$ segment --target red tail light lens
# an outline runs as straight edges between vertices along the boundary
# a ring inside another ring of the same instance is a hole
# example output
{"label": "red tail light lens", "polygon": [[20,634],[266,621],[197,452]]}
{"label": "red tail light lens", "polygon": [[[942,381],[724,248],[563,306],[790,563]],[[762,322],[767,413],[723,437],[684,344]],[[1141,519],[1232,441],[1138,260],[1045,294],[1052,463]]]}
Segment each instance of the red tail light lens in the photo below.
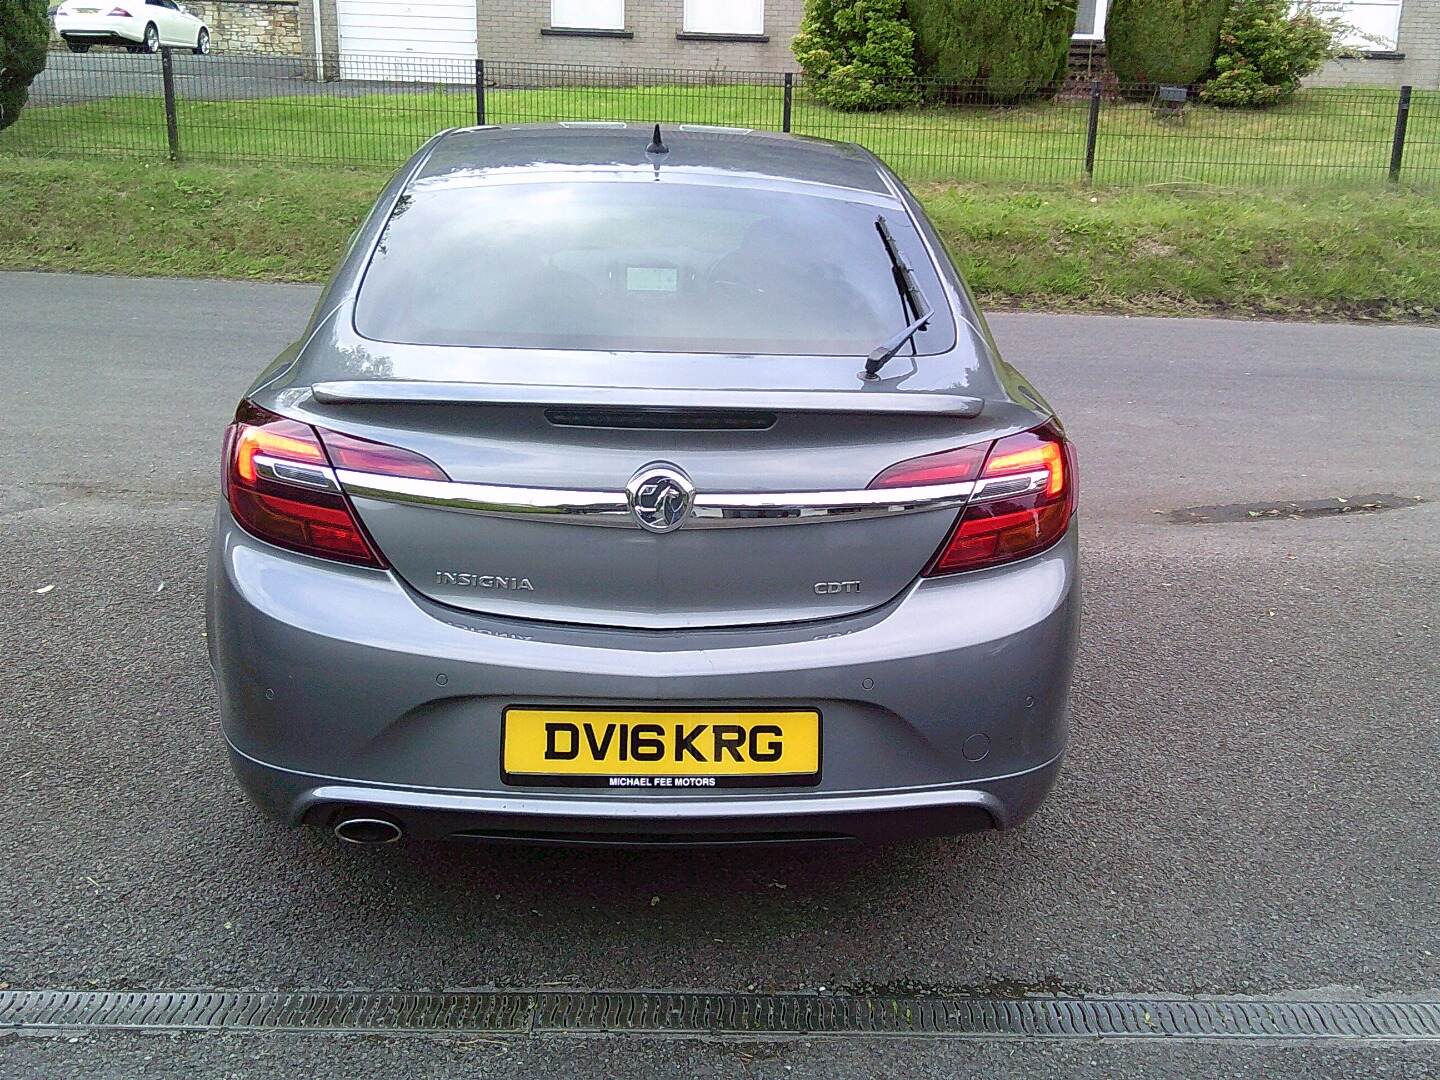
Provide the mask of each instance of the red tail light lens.
{"label": "red tail light lens", "polygon": [[419,479],[448,481],[449,477],[438,465],[419,454],[399,448],[324,429],[316,429],[324,448],[335,468]]}
{"label": "red tail light lens", "polygon": [[108,17],[123,17],[127,18],[131,17],[131,13],[127,10],[120,7],[113,7],[108,13]]}
{"label": "red tail light lens", "polygon": [[1048,424],[1037,429],[1002,438],[992,445],[977,478],[976,490],[960,521],[925,573],[932,576],[984,568],[1030,556],[1048,548],[1064,535],[1076,505],[1074,451],[1057,426]]}
{"label": "red tail light lens", "polygon": [[979,445],[949,450],[904,461],[888,468],[875,477],[869,488],[897,488],[969,481],[978,478],[989,448],[988,442]]}
{"label": "red tail light lens", "polygon": [[413,452],[314,427],[278,416],[247,402],[242,404],[226,434],[224,489],[233,515],[244,528],[264,540],[301,553],[382,569],[387,564],[364,532],[336,478],[334,467],[429,479],[449,479],[435,463]]}

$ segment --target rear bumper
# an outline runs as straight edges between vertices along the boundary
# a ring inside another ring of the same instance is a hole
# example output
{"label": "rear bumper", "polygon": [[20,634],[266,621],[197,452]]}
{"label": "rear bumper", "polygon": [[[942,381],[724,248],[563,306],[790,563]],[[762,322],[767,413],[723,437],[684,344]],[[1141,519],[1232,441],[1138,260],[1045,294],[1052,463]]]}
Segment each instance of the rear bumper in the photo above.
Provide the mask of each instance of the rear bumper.
{"label": "rear bumper", "polygon": [[953,788],[846,795],[680,799],[566,796],[528,797],[455,794],[332,782],[320,777],[278,769],[247,757],[231,747],[232,768],[250,799],[269,809],[283,808],[282,817],[328,828],[347,817],[378,817],[394,821],[406,836],[545,844],[647,846],[778,843],[877,842],[987,830],[1017,823],[1032,814],[1052,787],[1061,765],[1060,757],[1027,772]]}
{"label": "rear bumper", "polygon": [[[463,613],[427,602],[386,572],[340,566],[281,551],[244,533],[222,506],[217,521],[208,592],[208,633],[224,732],[241,785],[264,810],[287,823],[329,824],[348,807],[395,819],[411,834],[606,843],[856,839],[875,840],[1016,826],[1036,809],[1053,782],[1067,742],[1067,700],[1078,630],[1075,527],[1050,551],[1011,566],[917,583],[881,609],[817,622],[745,629],[646,631],[582,628]],[[721,789],[700,793],[506,786],[500,771],[500,717],[505,706],[520,703],[561,706],[817,708],[823,715],[824,765],[818,784],[797,788]]]}
{"label": "rear bumper", "polygon": [[57,20],[56,30],[65,41],[93,44],[137,45],[143,44],[145,24],[144,20],[134,19],[122,23],[117,20],[100,21],[73,17],[66,20]]}

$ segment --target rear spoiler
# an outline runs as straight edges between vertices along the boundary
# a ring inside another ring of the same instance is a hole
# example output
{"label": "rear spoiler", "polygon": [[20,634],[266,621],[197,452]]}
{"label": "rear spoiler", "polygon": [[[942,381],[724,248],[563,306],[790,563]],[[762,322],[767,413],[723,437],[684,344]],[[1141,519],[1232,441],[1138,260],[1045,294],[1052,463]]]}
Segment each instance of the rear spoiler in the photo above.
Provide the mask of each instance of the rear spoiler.
{"label": "rear spoiler", "polygon": [[636,409],[740,410],[828,413],[890,413],[971,418],[980,415],[985,400],[943,392],[866,390],[810,391],[751,389],[703,390],[660,388],[582,387],[398,380],[325,381],[312,386],[314,400],[328,404],[427,404],[610,407]]}

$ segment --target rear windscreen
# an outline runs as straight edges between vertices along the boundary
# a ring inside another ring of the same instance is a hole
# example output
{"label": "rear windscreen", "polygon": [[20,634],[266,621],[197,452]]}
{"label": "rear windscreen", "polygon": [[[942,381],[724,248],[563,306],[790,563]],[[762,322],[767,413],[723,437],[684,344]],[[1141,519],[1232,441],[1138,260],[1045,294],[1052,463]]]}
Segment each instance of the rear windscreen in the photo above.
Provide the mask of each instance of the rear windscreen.
{"label": "rear windscreen", "polygon": [[356,330],[371,339],[405,343],[523,348],[721,353],[865,355],[909,322],[876,221],[882,212],[929,302],[940,312],[914,342],[920,354],[942,352],[954,344],[954,334],[936,272],[905,212],[830,197],[696,184],[587,181],[438,188],[404,195],[386,226],[360,288],[355,317]]}

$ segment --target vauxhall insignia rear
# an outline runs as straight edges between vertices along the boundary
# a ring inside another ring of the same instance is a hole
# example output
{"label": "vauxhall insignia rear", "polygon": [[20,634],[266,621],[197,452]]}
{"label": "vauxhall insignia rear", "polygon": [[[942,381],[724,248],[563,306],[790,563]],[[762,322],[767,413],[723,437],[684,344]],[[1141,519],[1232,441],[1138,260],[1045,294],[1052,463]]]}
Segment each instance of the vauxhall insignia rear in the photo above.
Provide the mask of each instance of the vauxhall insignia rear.
{"label": "vauxhall insignia rear", "polygon": [[1059,421],[1032,384],[998,355],[979,311],[920,206],[890,169],[859,146],[731,130],[536,125],[457,130],[430,139],[383,191],[297,342],[257,376],[227,430],[207,594],[208,641],[231,764],[244,789],[268,814],[364,844],[419,836],[621,844],[869,841],[1017,826],[1040,806],[1062,765],[1079,614],[1076,457]]}

